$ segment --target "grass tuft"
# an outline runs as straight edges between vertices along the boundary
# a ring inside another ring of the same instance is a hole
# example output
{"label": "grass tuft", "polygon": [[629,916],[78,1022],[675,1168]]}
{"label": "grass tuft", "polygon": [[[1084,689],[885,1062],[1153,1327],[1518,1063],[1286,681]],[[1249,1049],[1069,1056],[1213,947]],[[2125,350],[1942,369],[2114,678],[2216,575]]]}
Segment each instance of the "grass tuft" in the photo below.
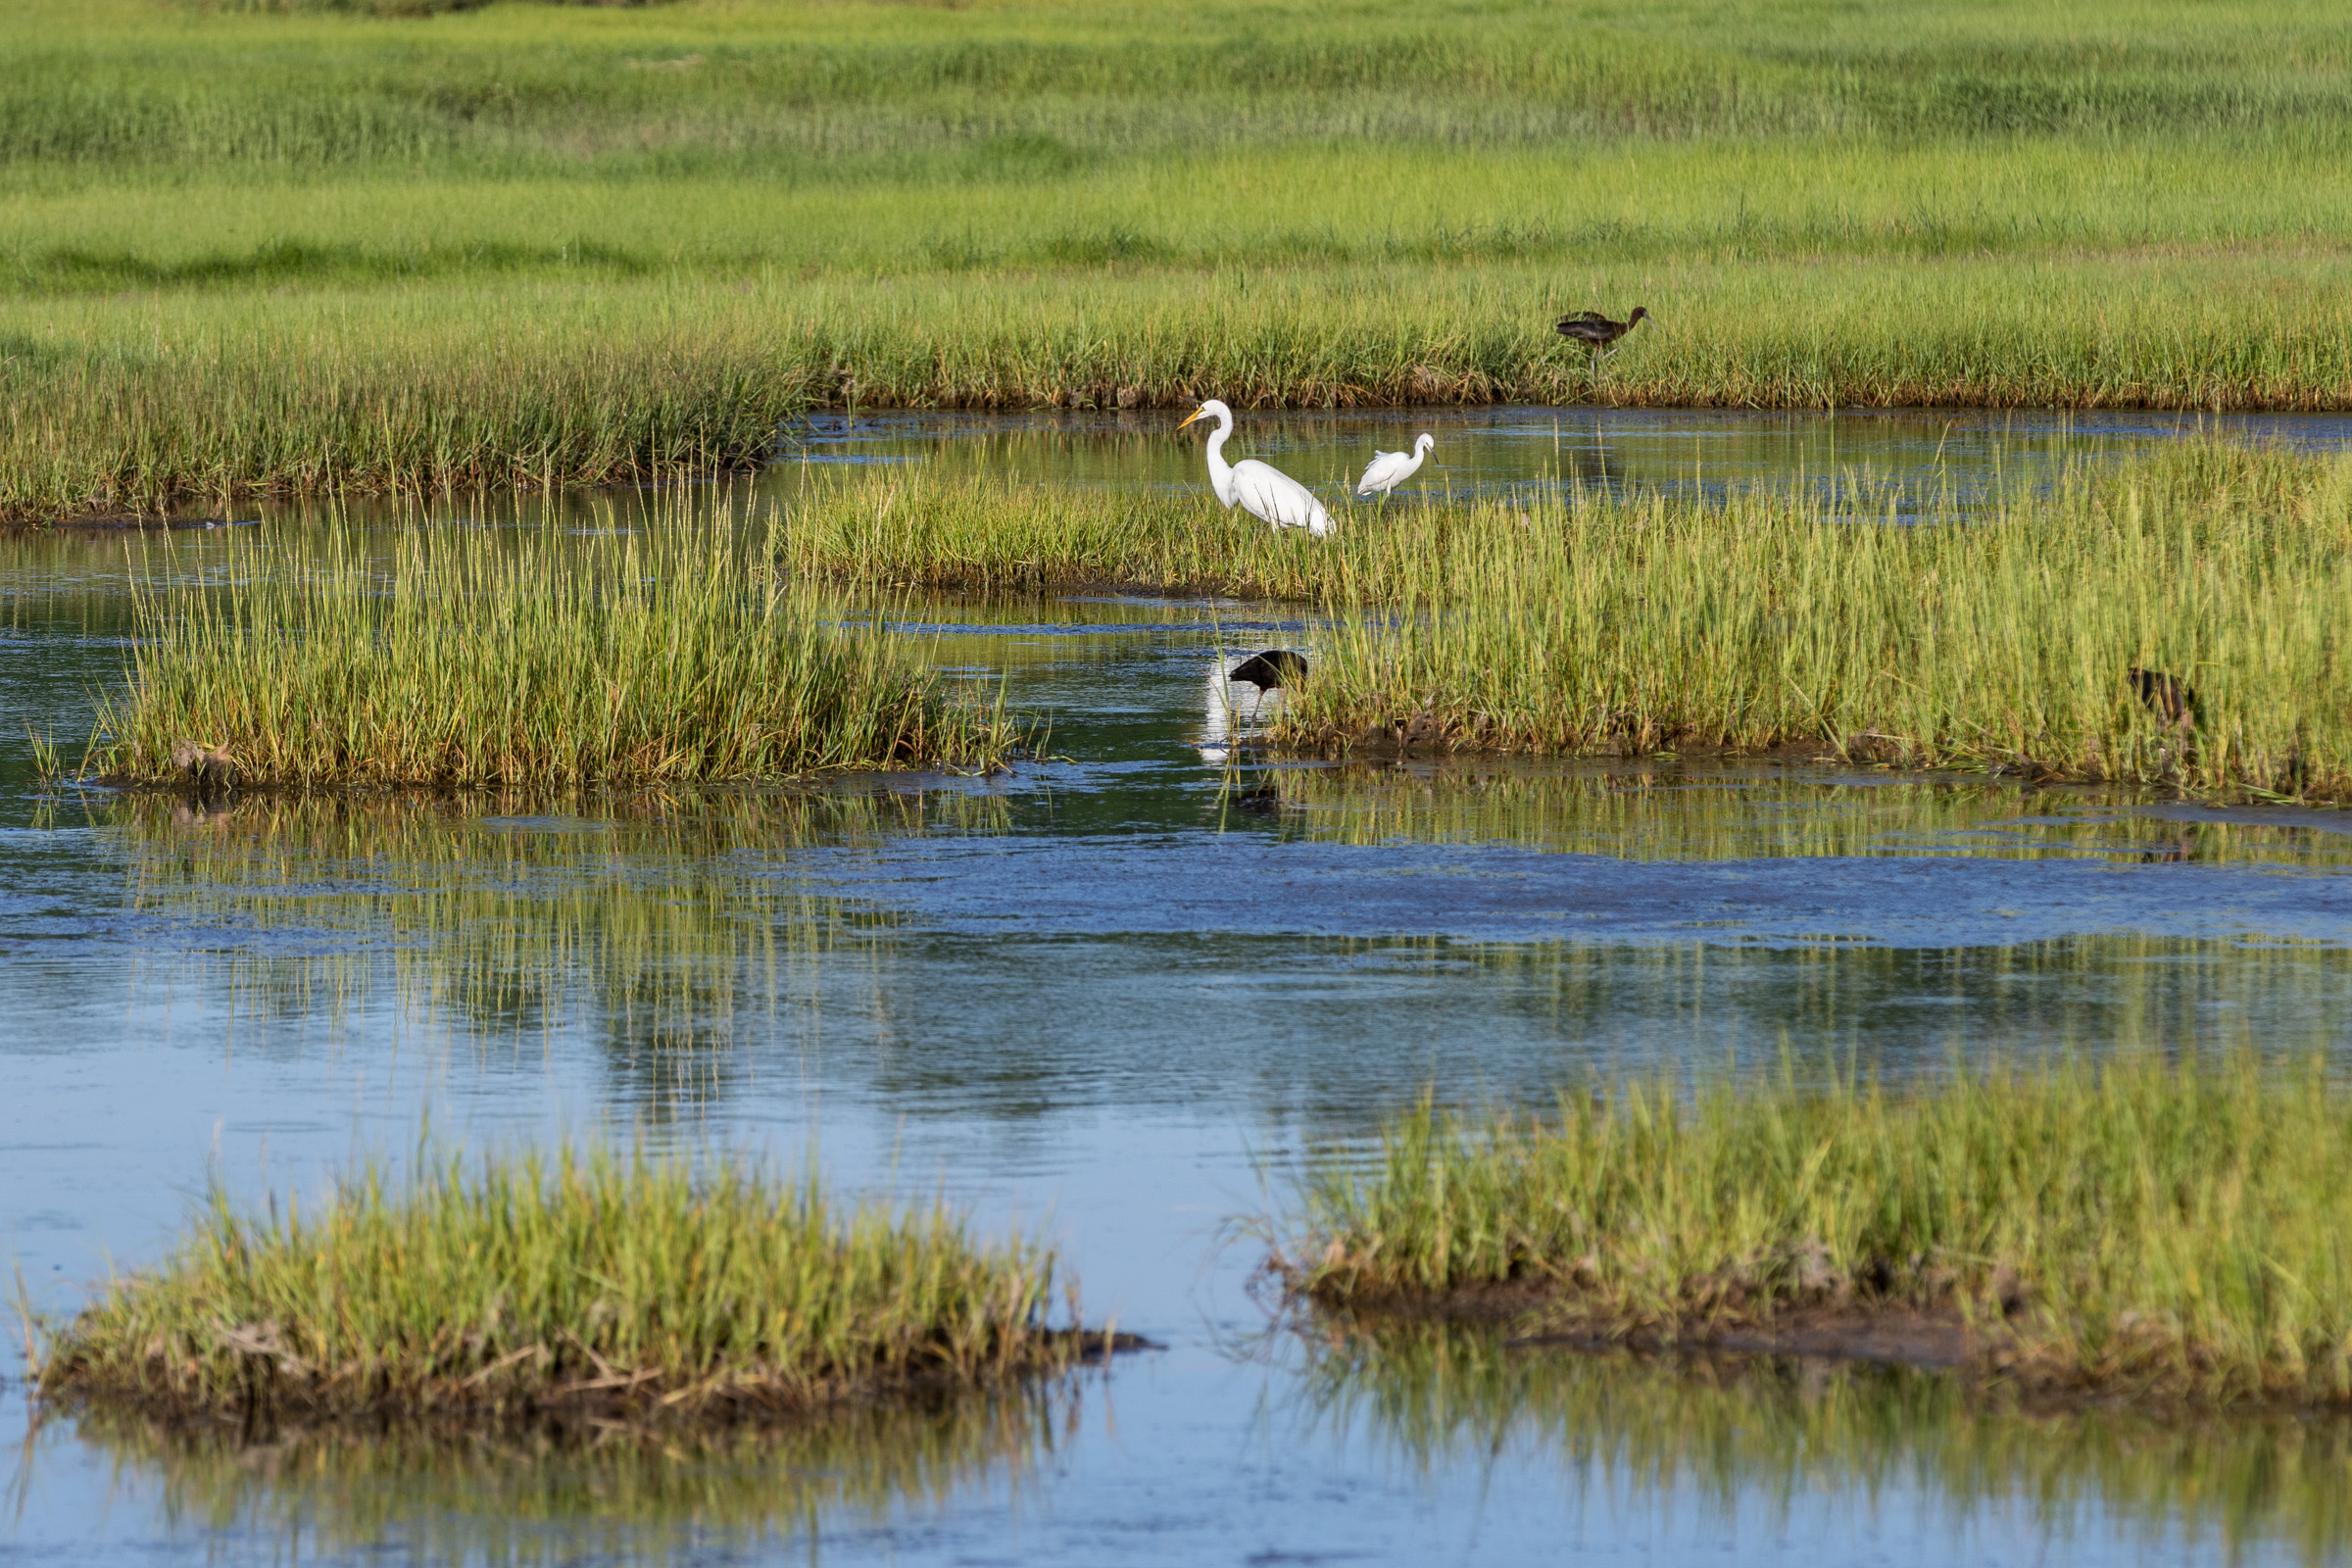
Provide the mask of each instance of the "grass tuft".
{"label": "grass tuft", "polygon": [[[1715,503],[1579,495],[1540,505],[1490,504],[1421,522],[1427,549],[1411,572],[1384,583],[1379,613],[1358,616],[1328,640],[1314,676],[1284,709],[1279,733],[1295,744],[1449,745],[1548,754],[1799,748],[1851,760],[2333,801],[2352,799],[2352,673],[2346,666],[2342,607],[2352,593],[2352,462],[2209,444],[2071,473],[2050,495],[2016,494],[1982,524],[1909,523],[1871,500],[1758,491]],[[2194,697],[2188,713],[2169,713],[2132,685],[2133,667],[2168,673]]]}
{"label": "grass tuft", "polygon": [[2352,1101],[2317,1057],[2280,1069],[2245,1052],[2175,1063],[2139,1054],[2103,1065],[1991,1066],[1900,1094],[1850,1079],[1815,1089],[1788,1080],[1712,1080],[1685,1090],[1660,1081],[1562,1096],[1549,1117],[1442,1117],[1426,1105],[1391,1122],[1369,1166],[1333,1164],[1308,1181],[1286,1273],[1298,1294],[1328,1308],[1428,1302],[1511,1284],[1547,1298],[1546,1316],[1607,1338],[1699,1340],[1813,1307],[1957,1313],[1981,1365],[2062,1385],[2148,1390],[2207,1398],[2352,1399]]}
{"label": "grass tuft", "polygon": [[1056,1265],[1052,1252],[1018,1236],[985,1246],[939,1203],[899,1211],[871,1202],[843,1211],[809,1179],[794,1182],[734,1160],[699,1169],[645,1153],[561,1152],[428,1161],[409,1191],[395,1191],[380,1168],[367,1167],[313,1211],[291,1202],[265,1215],[239,1213],[216,1186],[185,1242],[156,1270],[113,1278],[76,1317],[36,1337],[33,1371],[42,1399],[191,1417],[233,1416],[294,1423],[389,1418],[493,1422],[564,1415],[710,1419],[788,1414],[830,1402],[1067,1367],[1081,1349],[1075,1333],[1047,1326]]}
{"label": "grass tuft", "polygon": [[547,532],[508,541],[476,530],[418,529],[401,533],[387,562],[370,560],[363,533],[332,524],[314,537],[284,535],[233,547],[224,582],[179,581],[140,590],[128,693],[104,702],[86,767],[119,782],[169,783],[185,776],[173,753],[186,740],[229,758],[237,783],[263,786],[679,784],[777,778],[847,768],[998,765],[1022,739],[1000,706],[953,696],[908,641],[880,623],[844,624],[836,607],[786,589],[744,558],[725,515],[699,522],[668,516],[651,532],[574,540]]}

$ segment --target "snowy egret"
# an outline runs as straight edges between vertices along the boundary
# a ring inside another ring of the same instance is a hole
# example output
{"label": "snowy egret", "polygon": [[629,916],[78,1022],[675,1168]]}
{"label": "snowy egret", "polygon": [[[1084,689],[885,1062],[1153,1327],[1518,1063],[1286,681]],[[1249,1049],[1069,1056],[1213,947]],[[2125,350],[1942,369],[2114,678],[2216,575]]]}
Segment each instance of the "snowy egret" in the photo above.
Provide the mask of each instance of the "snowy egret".
{"label": "snowy egret", "polygon": [[1615,352],[1615,346],[1633,327],[1649,315],[1645,308],[1637,306],[1625,321],[1615,321],[1596,312],[1589,311],[1563,318],[1555,323],[1555,331],[1587,346],[1592,367],[1596,368],[1600,359]]}
{"label": "snowy egret", "polygon": [[1378,491],[1384,502],[1395,487],[1413,474],[1421,466],[1427,453],[1434,445],[1434,437],[1425,432],[1418,436],[1409,455],[1403,452],[1376,452],[1356,487],[1356,495],[1366,496]]}
{"label": "snowy egret", "polygon": [[1203,417],[1213,417],[1218,425],[1206,444],[1206,459],[1211,486],[1219,501],[1229,509],[1237,505],[1277,529],[1302,527],[1314,538],[1327,537],[1335,528],[1327,512],[1306,487],[1260,461],[1247,460],[1237,465],[1226,464],[1221,448],[1235,427],[1231,409],[1220,400],[1209,399],[1177,427],[1181,429]]}

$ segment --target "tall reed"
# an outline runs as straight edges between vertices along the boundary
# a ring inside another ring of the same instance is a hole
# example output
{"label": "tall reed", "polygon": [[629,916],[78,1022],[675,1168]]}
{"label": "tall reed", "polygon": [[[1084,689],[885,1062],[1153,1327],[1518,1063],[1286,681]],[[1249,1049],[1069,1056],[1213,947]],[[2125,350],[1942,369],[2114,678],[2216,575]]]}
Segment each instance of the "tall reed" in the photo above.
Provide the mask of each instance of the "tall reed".
{"label": "tall reed", "polygon": [[2352,1102],[2319,1056],[2281,1067],[2247,1051],[2172,1062],[2143,1051],[2102,1064],[1956,1066],[1944,1080],[1900,1094],[1849,1078],[1818,1090],[1782,1078],[1649,1082],[1563,1095],[1549,1116],[1441,1117],[1426,1107],[1392,1121],[1369,1166],[1333,1162],[1306,1181],[1289,1277],[1303,1295],[1331,1306],[1431,1297],[1511,1281],[1551,1292],[1551,1313],[1603,1334],[1699,1338],[1808,1305],[1950,1309],[1973,1321],[1984,1359],[2064,1383],[2160,1388],[2198,1396],[2352,1400]]}
{"label": "tall reed", "polygon": [[405,1191],[370,1165],[311,1210],[292,1200],[264,1214],[241,1213],[216,1187],[178,1249],[157,1269],[114,1277],[78,1315],[39,1336],[32,1368],[43,1400],[289,1420],[396,1417],[500,1421],[545,1413],[614,1411],[630,1418],[786,1414],[837,1399],[985,1381],[1070,1365],[1078,1345],[1047,1325],[1056,1268],[1054,1253],[1019,1236],[982,1244],[944,1206],[836,1205],[810,1177],[793,1182],[737,1159],[696,1168],[649,1153],[562,1151],[426,1159]]}
{"label": "tall reed", "polygon": [[224,583],[151,581],[141,589],[127,693],[104,701],[88,767],[132,783],[175,778],[174,746],[184,740],[227,751],[242,782],[271,785],[424,784],[453,786],[678,783],[786,777],[841,768],[996,765],[1020,742],[1018,727],[980,694],[953,694],[910,642],[877,620],[846,624],[838,608],[784,588],[744,556],[727,517],[692,522],[681,515],[647,533],[573,540],[548,530],[508,541],[470,528],[403,531],[379,564],[363,532],[338,524],[233,547]]}

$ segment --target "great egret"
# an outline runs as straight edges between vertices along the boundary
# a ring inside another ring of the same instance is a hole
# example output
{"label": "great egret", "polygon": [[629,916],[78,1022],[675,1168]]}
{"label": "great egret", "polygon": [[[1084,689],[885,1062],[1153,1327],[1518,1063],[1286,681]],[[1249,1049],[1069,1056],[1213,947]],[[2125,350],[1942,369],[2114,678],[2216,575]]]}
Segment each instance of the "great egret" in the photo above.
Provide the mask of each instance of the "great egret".
{"label": "great egret", "polygon": [[1237,505],[1277,529],[1302,527],[1314,538],[1328,537],[1334,530],[1333,520],[1308,488],[1260,461],[1247,460],[1235,466],[1225,462],[1221,448],[1234,429],[1232,410],[1222,401],[1210,398],[1177,427],[1181,429],[1203,417],[1215,417],[1218,425],[1206,444],[1206,460],[1211,486],[1219,501],[1229,509]]}
{"label": "great egret", "polygon": [[1434,437],[1425,432],[1418,436],[1409,455],[1403,452],[1376,452],[1356,487],[1356,495],[1367,496],[1377,491],[1385,501],[1396,486],[1413,474],[1421,466],[1427,453],[1434,445]]}
{"label": "great egret", "polygon": [[1555,324],[1555,331],[1587,346],[1593,368],[1603,356],[1615,353],[1615,346],[1633,327],[1649,315],[1645,308],[1637,306],[1625,321],[1615,321],[1597,312],[1588,311],[1560,318]]}

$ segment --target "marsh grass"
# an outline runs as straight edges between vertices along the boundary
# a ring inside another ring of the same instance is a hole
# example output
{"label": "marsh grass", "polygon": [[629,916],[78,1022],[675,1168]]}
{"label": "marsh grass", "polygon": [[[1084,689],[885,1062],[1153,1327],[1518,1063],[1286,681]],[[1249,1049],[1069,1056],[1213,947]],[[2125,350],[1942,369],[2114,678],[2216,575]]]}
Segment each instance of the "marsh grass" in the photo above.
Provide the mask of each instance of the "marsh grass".
{"label": "marsh grass", "polygon": [[[2352,263],[2301,245],[2243,255],[2061,256],[2044,260],[1725,257],[1598,264],[1571,284],[1552,262],[1362,262],[1099,270],[1019,268],[874,279],[747,258],[705,269],[647,264],[654,275],[326,278],[283,297],[256,286],[152,288],[9,303],[0,322],[0,517],[42,521],[91,511],[221,506],[250,495],[603,483],[747,466],[777,454],[781,422],[807,408],[1168,408],[1215,395],[1241,407],[1514,402],[1767,408],[1929,406],[2330,409],[2352,396]],[[1555,313],[1633,297],[1661,312],[1596,376],[1548,328]],[[854,209],[810,224],[862,231],[881,220]],[[474,221],[423,210],[420,226]]]}
{"label": "marsh grass", "polygon": [[[1942,765],[2332,801],[2352,798],[2352,672],[2343,665],[2347,594],[2352,596],[2352,463],[2206,444],[2069,474],[2049,496],[2015,495],[1982,524],[1917,525],[1832,498],[1754,492],[1714,504],[1578,496],[1520,509],[1493,504],[1420,524],[1431,544],[1414,571],[1384,583],[1392,607],[1326,637],[1317,668],[1279,715],[1276,735],[1291,742],[1454,740],[1485,749],[1559,753],[1787,748],[1911,766]],[[2180,724],[2152,710],[2126,678],[2133,665],[2173,673],[2194,691],[2193,723]]]}
{"label": "marsh grass", "polygon": [[917,468],[815,481],[782,512],[772,559],[788,577],[838,583],[866,590],[926,587],[1015,593],[1098,583],[1174,592],[1194,591],[1266,598],[1320,600],[1346,595],[1358,575],[1400,575],[1417,537],[1344,527],[1335,541],[1310,543],[1300,534],[1276,534],[1248,514],[1220,509],[1200,490],[1134,490],[1029,483],[988,474],[958,475]]}
{"label": "marsh grass", "polygon": [[[219,14],[129,0],[24,0],[1,21],[0,515],[37,519],[260,490],[593,481],[757,459],[781,415],[805,406],[1153,407],[1215,394],[1238,406],[1515,400],[1648,404],[2342,408],[2352,393],[2344,169],[2352,75],[2332,19],[2278,0],[2230,8],[2142,0],[2113,15],[1901,3],[1824,18],[1781,2],[1677,9],[1610,0],[1566,28],[1542,5],[1493,6],[1462,27],[1396,0],[1347,8],[1143,6],[497,6],[430,19]],[[1548,330],[1562,311],[1642,302],[1656,317],[1597,377]]]}
{"label": "marsh grass", "polygon": [[2137,1052],[2101,1064],[1955,1066],[1939,1080],[1899,1092],[1850,1077],[1817,1088],[1780,1076],[1642,1082],[1562,1096],[1549,1115],[1440,1116],[1427,1106],[1392,1121],[1369,1164],[1329,1163],[1306,1179],[1284,1265],[1293,1288],[1322,1307],[1381,1306],[1513,1283],[1550,1297],[1544,1313],[1608,1337],[1694,1340],[1808,1307],[1956,1312],[1973,1325],[1980,1368],[2069,1386],[2152,1390],[2195,1397],[2348,1400],[2352,1389],[2352,1103],[2318,1055],[2281,1065],[2240,1051],[2174,1061]]}
{"label": "marsh grass", "polygon": [[650,530],[571,540],[550,528],[508,540],[477,529],[416,528],[398,534],[385,561],[371,558],[367,534],[341,524],[232,545],[218,581],[167,580],[151,555],[138,592],[128,692],[103,700],[87,770],[131,784],[174,781],[173,745],[183,737],[227,751],[242,784],[274,786],[687,784],[789,777],[849,768],[996,766],[1018,746],[1023,731],[982,693],[953,693],[912,643],[874,618],[852,625],[836,606],[786,590],[746,559],[726,514],[689,521],[683,510]]}
{"label": "marsh grass", "polygon": [[657,300],[618,306],[546,295],[527,298],[373,302],[274,309],[249,298],[187,308],[158,298],[130,323],[114,308],[17,320],[0,346],[0,383],[12,393],[0,413],[0,518],[39,520],[93,511],[147,512],[296,492],[441,492],[452,488],[602,484],[747,466],[767,454],[780,421],[811,401],[803,368],[773,366],[764,334],[741,318],[681,322]]}
{"label": "marsh grass", "polygon": [[32,1370],[44,1402],[294,1424],[362,1418],[501,1423],[566,1415],[643,1420],[782,1417],[840,1402],[1067,1368],[1081,1350],[1075,1332],[1049,1328],[1056,1269],[1053,1253],[1019,1235],[983,1244],[944,1205],[836,1204],[809,1176],[795,1182],[733,1158],[695,1168],[642,1152],[559,1152],[426,1158],[405,1191],[377,1167],[364,1168],[316,1207],[272,1201],[268,1213],[240,1213],[216,1186],[178,1248],[156,1269],[112,1277],[74,1318],[37,1332]]}
{"label": "marsh grass", "polygon": [[[1867,482],[1688,498],[1579,487],[1532,498],[1348,509],[1329,541],[1277,533],[1196,493],[1035,487],[990,477],[884,474],[814,489],[786,513],[775,558],[789,573],[872,587],[916,584],[1000,589],[1085,582],[1298,600],[1346,612],[1312,639],[1312,674],[1290,695],[1272,729],[1277,745],[1315,751],[1408,749],[1633,756],[1689,750],[1763,753],[1794,748],[1822,758],[2330,802],[2352,797],[2352,671],[2345,668],[2345,604],[2352,603],[2352,462],[2192,442],[2116,464],[2076,466],[2045,493],[2017,489],[1970,523],[1918,522]],[[2183,726],[2149,708],[2126,677],[2134,665],[2172,673],[2195,693],[2193,723]]]}

